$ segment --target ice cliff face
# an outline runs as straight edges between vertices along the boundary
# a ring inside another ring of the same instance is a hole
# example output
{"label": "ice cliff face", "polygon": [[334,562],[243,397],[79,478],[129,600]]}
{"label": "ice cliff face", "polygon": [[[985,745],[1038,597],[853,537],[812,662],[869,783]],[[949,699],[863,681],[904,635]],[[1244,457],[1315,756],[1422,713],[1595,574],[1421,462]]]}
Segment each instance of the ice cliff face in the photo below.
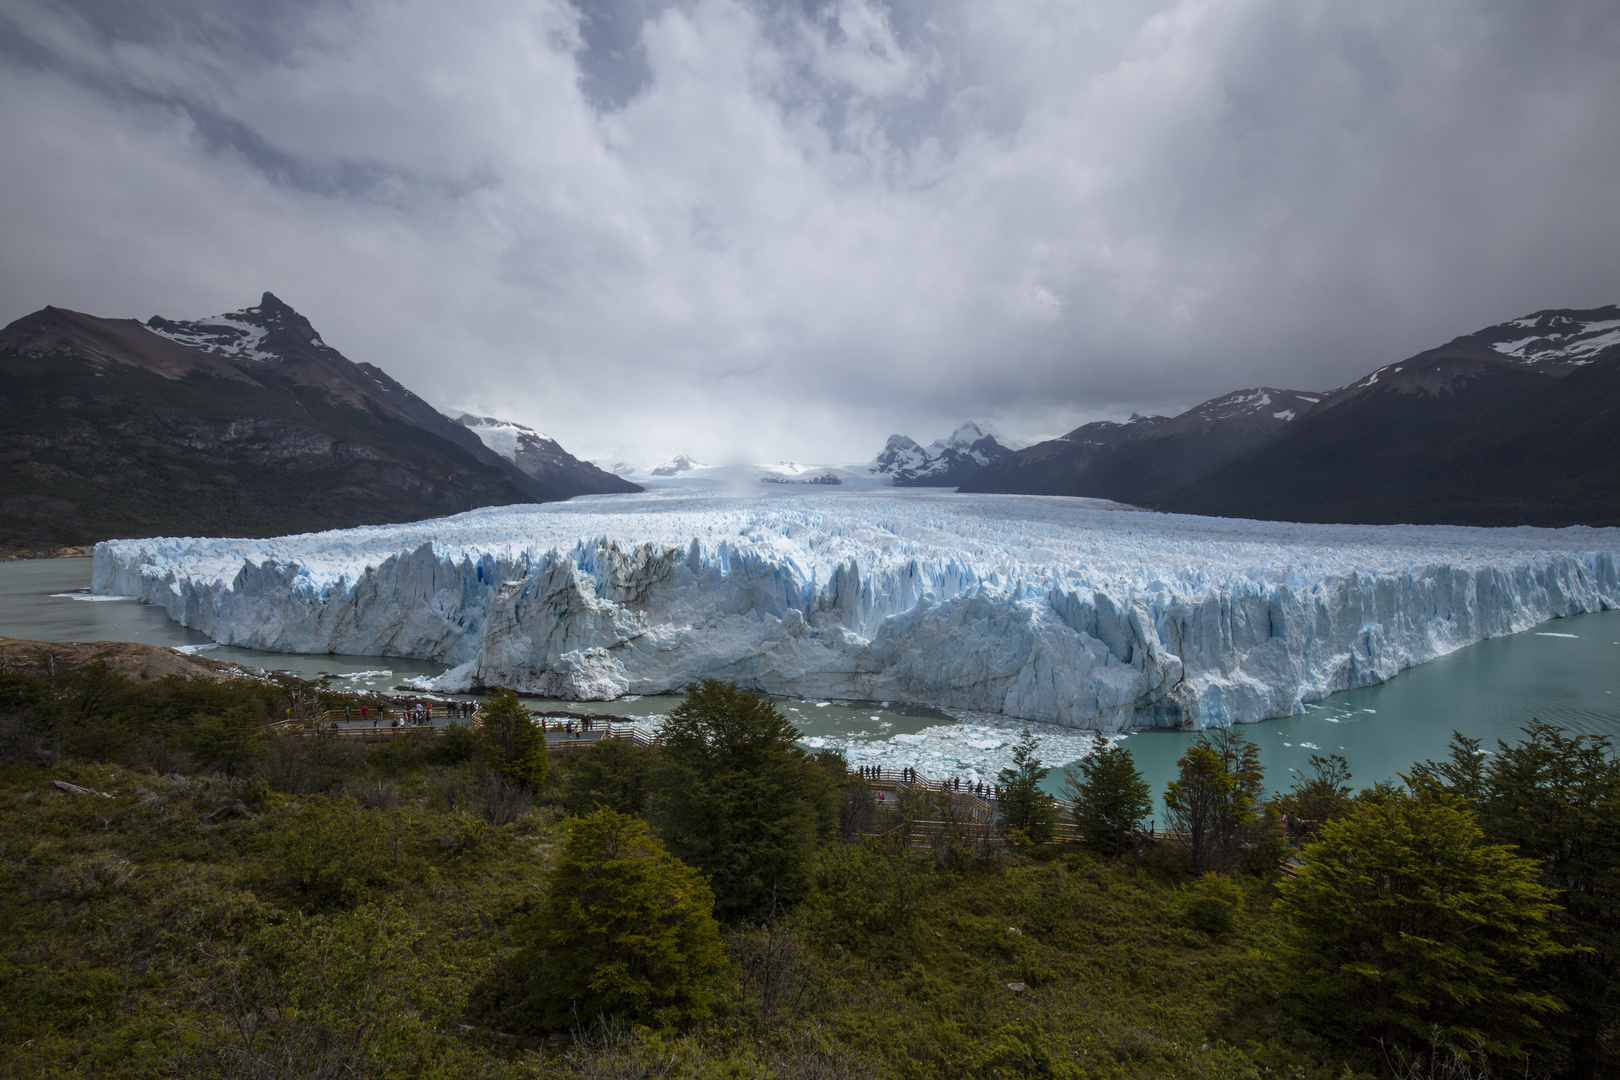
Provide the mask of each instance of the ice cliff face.
{"label": "ice cliff face", "polygon": [[1335,690],[1370,684],[1472,642],[1573,613],[1620,606],[1620,531],[1286,525],[1141,513],[1077,499],[784,489],[753,495],[669,493],[481,510],[442,520],[260,540],[155,539],[101,543],[95,552],[94,591],[139,596],[222,642],[272,650],[414,656],[459,665],[447,678],[583,700],[672,691],[708,675],[781,696],[908,700],[1083,727],[1200,726],[1285,715]]}

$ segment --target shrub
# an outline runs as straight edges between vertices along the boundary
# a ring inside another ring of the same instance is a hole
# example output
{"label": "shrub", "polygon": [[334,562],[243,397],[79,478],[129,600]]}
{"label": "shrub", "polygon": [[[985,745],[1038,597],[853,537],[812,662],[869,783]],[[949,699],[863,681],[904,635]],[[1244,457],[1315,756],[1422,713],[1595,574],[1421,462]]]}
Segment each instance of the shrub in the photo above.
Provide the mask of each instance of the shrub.
{"label": "shrub", "polygon": [[279,885],[309,910],[319,910],[351,906],[372,890],[393,883],[393,876],[375,820],[365,817],[351,802],[312,797],[299,814],[296,826],[282,837],[275,865]]}
{"label": "shrub", "polygon": [[1209,872],[1181,891],[1180,902],[1181,917],[1186,924],[1213,936],[1224,936],[1234,930],[1245,905],[1245,896],[1242,889],[1224,874]]}
{"label": "shrub", "polygon": [[522,944],[508,983],[515,999],[504,1003],[502,1020],[526,1031],[571,1027],[605,1017],[672,1023],[707,1015],[712,998],[710,983],[725,964],[710,890],[695,870],[666,852],[644,823],[606,808],[569,823],[544,906],[531,923],[517,932]]}

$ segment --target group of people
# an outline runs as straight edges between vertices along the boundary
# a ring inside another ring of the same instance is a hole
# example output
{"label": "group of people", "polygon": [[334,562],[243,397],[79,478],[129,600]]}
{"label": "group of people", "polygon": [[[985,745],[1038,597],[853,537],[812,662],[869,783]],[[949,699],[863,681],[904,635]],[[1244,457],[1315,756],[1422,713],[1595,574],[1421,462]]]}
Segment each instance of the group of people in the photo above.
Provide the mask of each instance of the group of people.
{"label": "group of people", "polygon": [[[391,727],[398,728],[404,726],[429,726],[433,725],[435,702],[420,702],[407,705],[400,714],[391,721]],[[442,717],[451,720],[470,719],[476,716],[479,710],[479,704],[451,701],[438,704]],[[360,705],[360,717],[363,725],[369,719],[369,706]],[[375,728],[386,711],[379,709],[377,720],[371,722]],[[346,719],[349,714],[349,707],[345,705]]]}
{"label": "group of people", "polygon": [[[577,721],[571,718],[564,721],[563,726],[566,736],[572,738],[590,732],[594,726],[594,719],[589,716],[584,716]],[[546,718],[541,716],[540,720],[542,732],[548,731]]]}
{"label": "group of people", "polygon": [[[967,783],[966,790],[971,794],[984,798],[999,798],[1001,791],[1000,785],[987,784],[981,781]],[[882,766],[858,766],[856,771],[864,780],[881,780],[883,776]],[[910,767],[904,767],[899,770],[901,783],[918,783],[918,775],[915,769]],[[943,782],[943,789],[960,793],[963,789],[963,782],[961,776]]]}

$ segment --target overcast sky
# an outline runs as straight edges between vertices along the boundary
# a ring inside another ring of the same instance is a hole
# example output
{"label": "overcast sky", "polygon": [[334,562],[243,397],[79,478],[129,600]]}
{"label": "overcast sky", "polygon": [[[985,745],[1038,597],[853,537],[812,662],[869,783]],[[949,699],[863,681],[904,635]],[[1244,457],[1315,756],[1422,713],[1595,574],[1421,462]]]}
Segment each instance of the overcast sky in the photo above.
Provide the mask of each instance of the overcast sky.
{"label": "overcast sky", "polygon": [[894,430],[928,442],[970,416],[1026,438],[1136,411],[1172,412],[1238,386],[1326,389],[1448,338],[1539,309],[1620,302],[1620,10],[1613,1],[1017,0],[866,2],[444,0],[0,0],[0,322],[50,303],[102,315],[192,317],[247,307],[267,288],[301,311],[350,359],[376,363],[438,405],[531,422],[586,457],[637,443],[711,459],[866,460]]}

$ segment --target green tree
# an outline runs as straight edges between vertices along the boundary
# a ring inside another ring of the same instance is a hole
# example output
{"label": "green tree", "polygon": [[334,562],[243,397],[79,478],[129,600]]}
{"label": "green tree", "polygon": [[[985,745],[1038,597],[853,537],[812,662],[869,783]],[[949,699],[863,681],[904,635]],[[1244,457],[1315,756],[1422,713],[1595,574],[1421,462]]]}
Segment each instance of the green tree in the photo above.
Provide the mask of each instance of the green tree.
{"label": "green tree", "polygon": [[1257,747],[1228,727],[1205,730],[1178,762],[1178,778],[1167,785],[1165,800],[1171,830],[1181,834],[1197,871],[1228,868],[1240,862],[1243,844],[1263,821],[1258,808],[1263,788],[1263,774]]}
{"label": "green tree", "polygon": [[1571,1072],[1578,1076],[1620,1076],[1620,765],[1607,738],[1569,734],[1536,720],[1524,729],[1526,738],[1512,745],[1500,741],[1495,754],[1483,755],[1459,737],[1456,750],[1477,760],[1489,758],[1477,786],[1476,812],[1485,835],[1493,843],[1511,844],[1541,867],[1544,882],[1558,891],[1562,924],[1580,947],[1551,968],[1548,985],[1571,1009],[1558,1022],[1569,1048]]}
{"label": "green tree", "polygon": [[1517,1058],[1543,1034],[1543,1021],[1561,1008],[1556,998],[1533,988],[1525,976],[1568,951],[1553,938],[1551,891],[1539,882],[1536,865],[1503,845],[1489,845],[1463,800],[1420,779],[1416,791],[1393,789],[1322,827],[1319,840],[1304,849],[1304,863],[1295,877],[1280,882],[1277,906],[1292,939],[1287,953],[1288,993],[1315,1026],[1353,1039],[1383,1038],[1411,1048],[1427,1047],[1435,1030],[1452,1047],[1478,1047],[1498,1062]]}
{"label": "green tree", "polygon": [[1276,810],[1288,819],[1287,831],[1291,839],[1300,842],[1312,840],[1322,825],[1349,812],[1354,804],[1347,761],[1341,755],[1333,754],[1325,758],[1314,754],[1309,759],[1312,772],[1298,777],[1289,792],[1275,800]]}
{"label": "green tree", "polygon": [[219,715],[193,717],[191,731],[191,750],[196,761],[202,765],[218,769],[231,776],[240,776],[250,771],[252,763],[264,753],[268,746],[265,724],[250,710],[242,705],[225,708]]}
{"label": "green tree", "polygon": [[1151,790],[1135,766],[1131,752],[1122,746],[1111,743],[1099,732],[1094,732],[1091,752],[1075,766],[1065,770],[1065,790],[1078,831],[1086,844],[1111,857],[1117,856],[1129,846],[1131,835],[1152,809]]}
{"label": "green tree", "polygon": [[480,711],[483,742],[494,769],[507,779],[537,791],[544,785],[548,761],[544,733],[514,691],[496,691]]}
{"label": "green tree", "polygon": [[628,739],[602,739],[576,757],[564,788],[563,805],[569,814],[584,815],[598,808],[607,808],[633,816],[640,816],[646,811],[649,794],[659,766],[659,754],[655,749],[638,744]]}
{"label": "green tree", "polygon": [[713,894],[697,871],[669,854],[642,821],[604,808],[570,822],[542,909],[532,923],[518,931],[522,944],[513,968],[518,1007],[507,1011],[504,1018],[527,1031],[583,1026],[603,1016],[648,1022],[673,1023],[707,1016],[712,998],[710,984],[726,963],[713,910]]}
{"label": "green tree", "polygon": [[791,904],[804,897],[811,885],[816,838],[836,828],[836,798],[828,772],[796,744],[800,734],[770,701],[718,680],[704,680],[671,714],[663,729],[663,756],[667,766],[660,778],[656,820],[673,853],[708,874],[717,898],[717,911],[727,920],[766,913],[774,904]]}
{"label": "green tree", "polygon": [[1057,821],[1056,800],[1040,787],[1050,772],[1038,755],[1040,740],[1026,727],[1013,750],[1013,766],[1000,772],[999,776],[1003,790],[999,798],[1002,829],[1015,842],[1038,844],[1050,841],[1054,834]]}

